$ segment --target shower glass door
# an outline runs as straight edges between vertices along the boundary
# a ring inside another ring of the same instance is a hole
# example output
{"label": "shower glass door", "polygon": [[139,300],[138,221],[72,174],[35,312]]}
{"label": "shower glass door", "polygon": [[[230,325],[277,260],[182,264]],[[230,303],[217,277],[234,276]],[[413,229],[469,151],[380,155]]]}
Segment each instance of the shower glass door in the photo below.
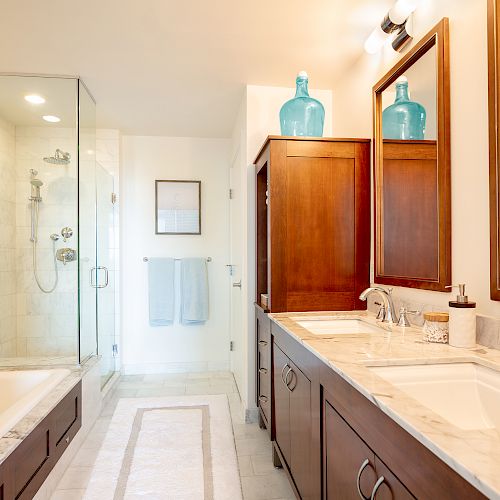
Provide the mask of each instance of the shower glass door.
{"label": "shower glass door", "polygon": [[97,162],[96,171],[97,205],[97,270],[96,275],[97,297],[97,316],[98,352],[101,357],[101,386],[105,384],[115,371],[115,304],[116,276],[114,220],[114,178]]}
{"label": "shower glass door", "polygon": [[78,109],[79,113],[78,154],[78,243],[79,265],[79,351],[80,364],[97,353],[97,299],[95,286],[97,261],[96,250],[96,159],[95,155],[96,143],[96,110],[95,103],[83,84],[78,80]]}

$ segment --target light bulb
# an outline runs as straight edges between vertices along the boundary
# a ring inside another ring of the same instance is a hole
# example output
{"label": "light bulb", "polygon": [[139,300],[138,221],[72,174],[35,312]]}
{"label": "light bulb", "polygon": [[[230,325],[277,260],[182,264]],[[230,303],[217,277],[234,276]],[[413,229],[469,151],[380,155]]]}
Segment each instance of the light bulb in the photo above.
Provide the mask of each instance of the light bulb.
{"label": "light bulb", "polygon": [[420,0],[398,0],[392,9],[390,10],[389,15],[390,18],[393,23],[399,25],[403,24],[408,18],[416,9]]}
{"label": "light bulb", "polygon": [[365,51],[370,54],[374,54],[378,52],[381,48],[387,39],[389,35],[382,30],[380,26],[377,26],[370,35],[365,42],[364,47]]}

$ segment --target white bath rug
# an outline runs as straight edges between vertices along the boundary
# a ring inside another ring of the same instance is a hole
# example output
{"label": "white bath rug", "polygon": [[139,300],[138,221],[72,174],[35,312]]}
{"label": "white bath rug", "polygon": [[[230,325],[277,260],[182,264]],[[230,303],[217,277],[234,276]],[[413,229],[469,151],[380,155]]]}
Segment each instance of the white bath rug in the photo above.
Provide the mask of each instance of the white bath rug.
{"label": "white bath rug", "polygon": [[84,500],[130,500],[134,499],[161,500],[241,500],[242,496],[234,439],[228,402],[226,395],[208,396],[184,396],[149,398],[124,398],[119,400],[101,449],[96,460]]}

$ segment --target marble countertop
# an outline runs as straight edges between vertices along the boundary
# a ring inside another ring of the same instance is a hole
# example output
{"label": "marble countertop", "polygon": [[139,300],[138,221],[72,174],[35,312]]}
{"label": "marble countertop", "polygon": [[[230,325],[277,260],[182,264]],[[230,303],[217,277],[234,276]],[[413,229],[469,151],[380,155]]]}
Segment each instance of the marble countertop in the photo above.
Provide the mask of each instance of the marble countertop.
{"label": "marble countertop", "polygon": [[72,363],[68,365],[60,364],[49,366],[43,362],[39,365],[31,364],[1,367],[0,370],[25,370],[59,368],[66,368],[71,371],[61,382],[14,426],[10,431],[0,438],[0,464],[2,464],[5,460],[17,447],[72,389],[82,378],[85,373],[93,367],[98,360],[98,357],[93,357],[80,366]]}
{"label": "marble countertop", "polygon": [[[378,323],[370,312],[352,312],[278,313],[270,314],[271,319],[297,340],[408,432],[489,498],[500,499],[500,433],[499,429],[466,430],[456,427],[443,418],[368,369],[369,366],[379,366],[460,362],[473,362],[500,371],[500,351],[478,345],[471,349],[454,348],[446,344],[431,344],[423,342],[421,328],[402,328]],[[317,336],[300,326],[293,318],[305,319],[318,316],[327,317],[358,318],[385,329],[386,333],[362,334],[337,334]]]}

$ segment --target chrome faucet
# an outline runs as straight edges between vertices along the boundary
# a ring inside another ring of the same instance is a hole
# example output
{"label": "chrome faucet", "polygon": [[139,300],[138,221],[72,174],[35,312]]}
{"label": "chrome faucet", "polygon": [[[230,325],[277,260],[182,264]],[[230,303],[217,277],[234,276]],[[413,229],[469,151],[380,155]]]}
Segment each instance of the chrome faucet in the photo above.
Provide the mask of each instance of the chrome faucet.
{"label": "chrome faucet", "polygon": [[376,286],[374,287],[370,287],[366,289],[360,294],[359,299],[365,302],[371,293],[376,293],[381,296],[384,305],[385,311],[385,315],[382,321],[386,323],[394,324],[398,322],[394,309],[394,304],[392,298],[392,289],[387,290],[381,287]]}

